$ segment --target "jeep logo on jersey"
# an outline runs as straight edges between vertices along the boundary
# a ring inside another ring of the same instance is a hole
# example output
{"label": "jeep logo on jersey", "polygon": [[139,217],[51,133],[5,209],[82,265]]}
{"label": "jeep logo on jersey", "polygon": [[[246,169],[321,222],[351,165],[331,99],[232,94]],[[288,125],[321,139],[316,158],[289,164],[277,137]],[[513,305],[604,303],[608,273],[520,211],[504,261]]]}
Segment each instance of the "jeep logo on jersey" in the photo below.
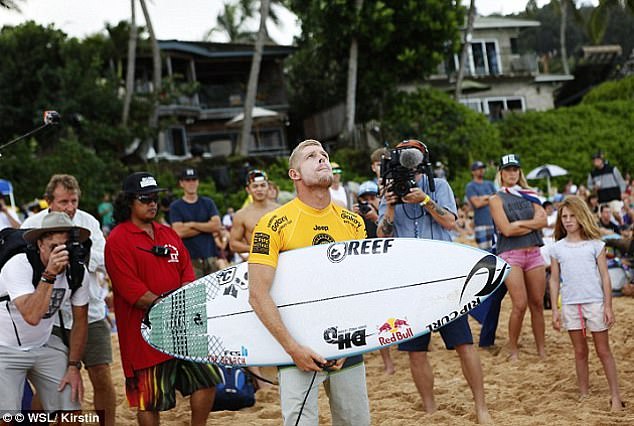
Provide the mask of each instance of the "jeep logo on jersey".
{"label": "jeep logo on jersey", "polygon": [[346,257],[347,251],[347,243],[343,242],[335,243],[330,245],[327,250],[327,258],[333,263],[338,263],[342,261]]}
{"label": "jeep logo on jersey", "polygon": [[333,237],[328,234],[324,233],[318,233],[313,239],[312,245],[317,245],[333,243],[335,241]]}
{"label": "jeep logo on jersey", "polygon": [[335,326],[324,330],[324,340],[330,344],[337,344],[339,350],[350,348],[354,345],[355,347],[366,346],[366,325],[357,327],[341,330],[340,330]]}
{"label": "jeep logo on jersey", "polygon": [[315,225],[313,229],[313,230],[318,231],[328,231],[329,227],[326,225],[323,226],[319,225]]}

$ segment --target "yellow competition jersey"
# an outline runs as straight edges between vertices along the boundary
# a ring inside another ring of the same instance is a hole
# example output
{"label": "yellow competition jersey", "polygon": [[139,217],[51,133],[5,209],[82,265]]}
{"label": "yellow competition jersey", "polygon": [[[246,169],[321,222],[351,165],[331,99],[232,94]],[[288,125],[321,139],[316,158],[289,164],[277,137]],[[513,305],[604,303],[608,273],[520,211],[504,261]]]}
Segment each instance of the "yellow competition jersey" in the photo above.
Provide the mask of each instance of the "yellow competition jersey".
{"label": "yellow competition jersey", "polygon": [[277,267],[279,253],[289,250],[315,245],[355,239],[366,239],[366,231],[362,218],[353,212],[331,202],[329,206],[321,210],[314,209],[297,198],[275,210],[264,215],[257,224],[253,233],[248,263],[262,264]]}

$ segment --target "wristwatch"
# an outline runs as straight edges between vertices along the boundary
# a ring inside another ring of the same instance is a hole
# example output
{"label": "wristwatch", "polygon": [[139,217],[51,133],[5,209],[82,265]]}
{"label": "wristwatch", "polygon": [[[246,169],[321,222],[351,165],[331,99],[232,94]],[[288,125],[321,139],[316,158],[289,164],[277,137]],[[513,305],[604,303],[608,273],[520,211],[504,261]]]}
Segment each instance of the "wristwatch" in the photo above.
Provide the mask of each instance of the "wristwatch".
{"label": "wristwatch", "polygon": [[82,366],[82,362],[80,361],[75,361],[69,360],[67,366],[70,367],[72,366],[78,368],[76,369],[81,370]]}

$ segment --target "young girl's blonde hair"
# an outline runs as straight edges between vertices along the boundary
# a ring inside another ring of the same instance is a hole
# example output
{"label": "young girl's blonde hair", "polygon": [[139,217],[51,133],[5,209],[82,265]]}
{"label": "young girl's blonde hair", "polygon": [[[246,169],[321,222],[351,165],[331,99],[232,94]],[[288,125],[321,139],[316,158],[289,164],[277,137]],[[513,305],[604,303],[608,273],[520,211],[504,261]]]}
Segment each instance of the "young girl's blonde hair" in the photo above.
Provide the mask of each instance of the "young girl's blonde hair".
{"label": "young girl's blonde hair", "polygon": [[577,196],[572,195],[565,198],[559,209],[554,234],[555,240],[559,240],[565,238],[567,234],[562,222],[563,209],[568,208],[575,217],[580,227],[581,235],[583,239],[600,239],[601,235],[595,220],[594,216],[587,205],[587,203]]}

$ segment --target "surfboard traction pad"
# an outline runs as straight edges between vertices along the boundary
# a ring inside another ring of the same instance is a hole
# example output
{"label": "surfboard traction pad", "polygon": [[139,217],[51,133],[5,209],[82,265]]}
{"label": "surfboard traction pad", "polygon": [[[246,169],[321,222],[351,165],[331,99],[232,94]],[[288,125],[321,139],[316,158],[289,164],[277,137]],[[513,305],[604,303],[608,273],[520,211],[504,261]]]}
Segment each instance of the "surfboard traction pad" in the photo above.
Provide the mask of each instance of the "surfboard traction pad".
{"label": "surfboard traction pad", "polygon": [[[212,275],[201,278],[186,288],[180,289],[173,293],[169,303],[161,301],[152,308],[149,314],[149,319],[151,326],[142,330],[147,341],[162,351],[169,351],[173,356],[200,362],[209,362],[210,356],[220,356],[224,351],[223,341],[216,336],[208,335],[206,306],[207,302],[216,298],[220,290],[220,283],[216,276]],[[198,313],[194,312],[199,309]]]}

